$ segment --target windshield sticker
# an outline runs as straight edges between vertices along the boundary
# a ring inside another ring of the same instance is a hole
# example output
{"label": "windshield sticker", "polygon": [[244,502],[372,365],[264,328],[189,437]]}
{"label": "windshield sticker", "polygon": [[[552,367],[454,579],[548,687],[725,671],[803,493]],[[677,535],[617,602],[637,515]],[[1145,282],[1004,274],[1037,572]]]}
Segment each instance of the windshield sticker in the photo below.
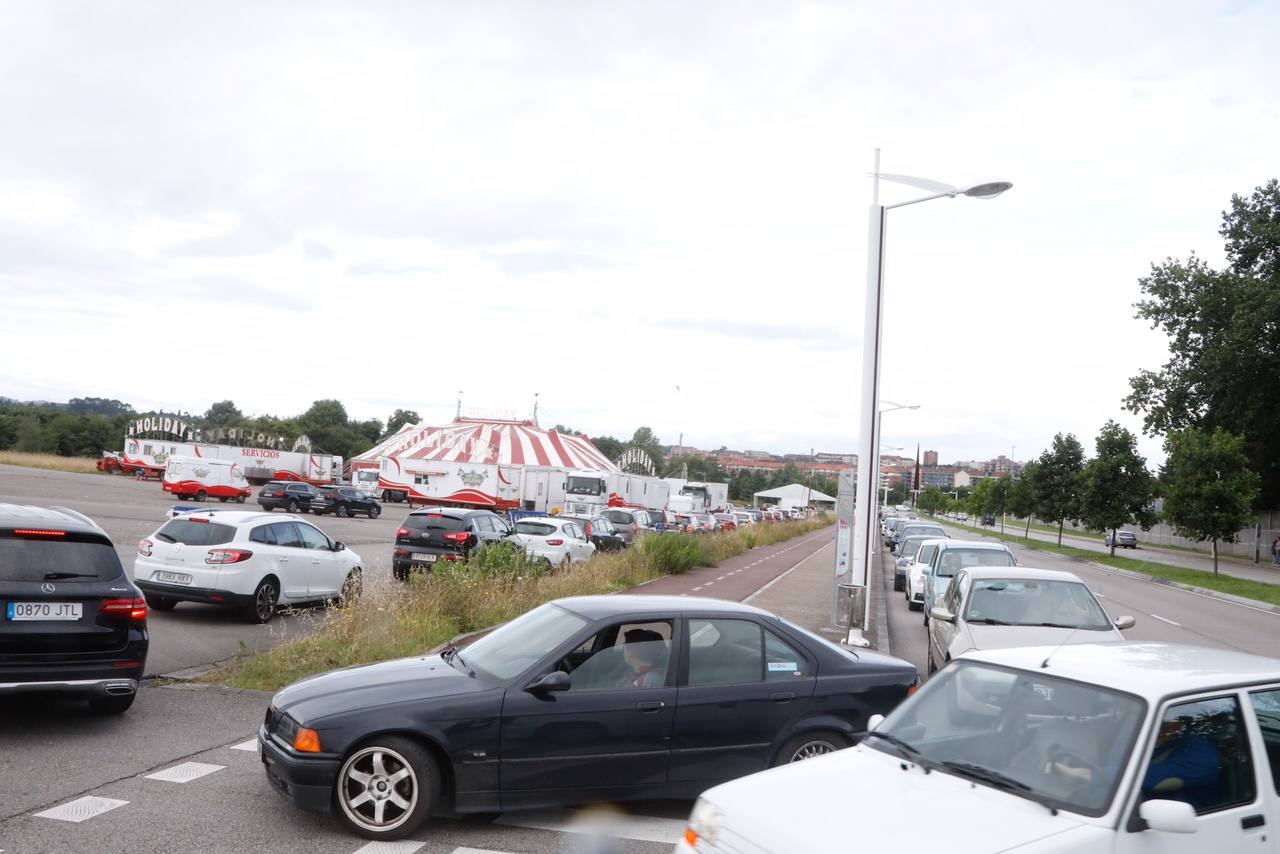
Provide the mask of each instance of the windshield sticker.
{"label": "windshield sticker", "polygon": [[768,662],[768,668],[769,672],[793,672],[799,669],[796,662]]}

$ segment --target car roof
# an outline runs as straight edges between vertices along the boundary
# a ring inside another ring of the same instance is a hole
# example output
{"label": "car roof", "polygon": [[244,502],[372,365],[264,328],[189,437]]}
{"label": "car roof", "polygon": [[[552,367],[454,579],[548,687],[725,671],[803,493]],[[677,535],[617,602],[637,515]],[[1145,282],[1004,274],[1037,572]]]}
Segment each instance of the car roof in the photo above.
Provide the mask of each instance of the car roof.
{"label": "car roof", "polygon": [[944,547],[948,549],[960,548],[978,550],[1009,551],[1008,546],[1002,543],[996,543],[985,541],[961,540],[950,539],[945,541]]}
{"label": "car roof", "polygon": [[180,521],[189,521],[193,519],[206,519],[207,521],[239,527],[246,525],[274,521],[308,521],[295,514],[280,514],[261,511],[227,510],[210,509],[183,513],[165,522]]}
{"label": "car roof", "polygon": [[1020,579],[1054,581],[1062,581],[1084,583],[1079,577],[1072,573],[1064,571],[1020,566],[1004,567],[975,566],[962,568],[972,579],[991,579],[1014,580]]}
{"label": "car roof", "polygon": [[413,511],[408,515],[412,516],[431,515],[431,514],[448,516],[456,518],[463,518],[475,514],[481,513],[495,515],[488,510],[473,508],[465,508],[438,506],[431,506],[418,509]]}
{"label": "car roof", "polygon": [[[1280,660],[1240,652],[1166,643],[1117,641],[1108,643],[1068,644],[1062,646],[1022,647],[967,653],[959,660],[979,660],[1104,686],[1158,700],[1166,696],[1239,685],[1280,682]],[[1047,658],[1048,666],[1042,667]]]}
{"label": "car roof", "polygon": [[665,612],[700,612],[734,614],[751,614],[761,616],[774,616],[768,612],[749,605],[717,599],[699,597],[681,596],[611,594],[573,597],[554,600],[554,603],[581,616],[594,620],[618,614],[650,611]]}
{"label": "car roof", "polygon": [[0,503],[0,528],[41,527],[54,528],[72,533],[89,533],[105,535],[105,531],[90,518],[76,511],[62,507],[44,507],[4,503]]}

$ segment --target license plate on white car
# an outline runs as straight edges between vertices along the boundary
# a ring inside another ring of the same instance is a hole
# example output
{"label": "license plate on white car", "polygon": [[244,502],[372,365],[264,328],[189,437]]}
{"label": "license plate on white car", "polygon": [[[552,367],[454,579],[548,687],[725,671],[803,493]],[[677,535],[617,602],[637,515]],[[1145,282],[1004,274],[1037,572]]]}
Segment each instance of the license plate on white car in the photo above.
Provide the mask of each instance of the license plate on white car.
{"label": "license plate on white car", "polygon": [[11,621],[74,621],[81,619],[83,604],[76,602],[7,602],[6,618]]}
{"label": "license plate on white car", "polygon": [[190,585],[193,579],[190,574],[165,571],[157,571],[152,574],[151,580],[164,583],[170,583],[186,585]]}
{"label": "license plate on white car", "polygon": [[413,558],[413,562],[418,563],[436,563],[438,556],[433,554],[426,554],[424,555],[418,555]]}

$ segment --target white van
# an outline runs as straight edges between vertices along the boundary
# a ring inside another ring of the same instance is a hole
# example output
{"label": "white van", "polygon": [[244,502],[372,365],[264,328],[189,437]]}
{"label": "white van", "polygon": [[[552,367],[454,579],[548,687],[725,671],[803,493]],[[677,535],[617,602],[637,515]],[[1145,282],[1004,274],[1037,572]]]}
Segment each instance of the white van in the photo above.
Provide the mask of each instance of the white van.
{"label": "white van", "polygon": [[183,499],[193,499],[199,502],[211,497],[224,502],[232,500],[242,504],[250,496],[251,491],[244,474],[237,463],[223,460],[172,456],[167,460],[162,482],[163,490]]}

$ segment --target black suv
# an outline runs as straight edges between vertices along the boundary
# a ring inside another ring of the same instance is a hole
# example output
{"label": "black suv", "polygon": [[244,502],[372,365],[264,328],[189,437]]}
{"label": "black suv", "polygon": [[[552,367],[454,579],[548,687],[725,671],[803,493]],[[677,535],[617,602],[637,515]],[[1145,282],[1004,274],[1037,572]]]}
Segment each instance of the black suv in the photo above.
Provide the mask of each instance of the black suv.
{"label": "black suv", "polygon": [[588,539],[594,544],[599,552],[619,551],[626,547],[627,543],[621,532],[604,515],[590,516],[576,516],[562,515],[557,518],[574,520],[583,528]]}
{"label": "black suv", "polygon": [[85,697],[95,712],[119,714],[131,707],[142,678],[149,644],[146,603],[140,590],[129,580],[108,535],[89,518],[69,509],[0,504],[0,694],[40,691],[60,692]]}
{"label": "black suv", "polygon": [[406,580],[412,569],[429,569],[437,560],[466,561],[476,549],[487,543],[500,541],[510,536],[511,528],[506,520],[491,511],[461,508],[433,507],[414,511],[407,516],[403,525],[397,530],[392,562],[393,576],[399,580]]}
{"label": "black suv", "polygon": [[312,502],[319,494],[319,490],[310,483],[286,481],[270,481],[261,488],[258,495],[258,503],[266,512],[280,507],[292,513],[310,511]]}
{"label": "black suv", "polygon": [[311,500],[310,509],[312,513],[319,515],[331,512],[340,517],[346,517],[358,514],[365,515],[374,520],[381,514],[381,506],[377,500],[355,488],[346,486],[327,486],[319,488],[318,495]]}

